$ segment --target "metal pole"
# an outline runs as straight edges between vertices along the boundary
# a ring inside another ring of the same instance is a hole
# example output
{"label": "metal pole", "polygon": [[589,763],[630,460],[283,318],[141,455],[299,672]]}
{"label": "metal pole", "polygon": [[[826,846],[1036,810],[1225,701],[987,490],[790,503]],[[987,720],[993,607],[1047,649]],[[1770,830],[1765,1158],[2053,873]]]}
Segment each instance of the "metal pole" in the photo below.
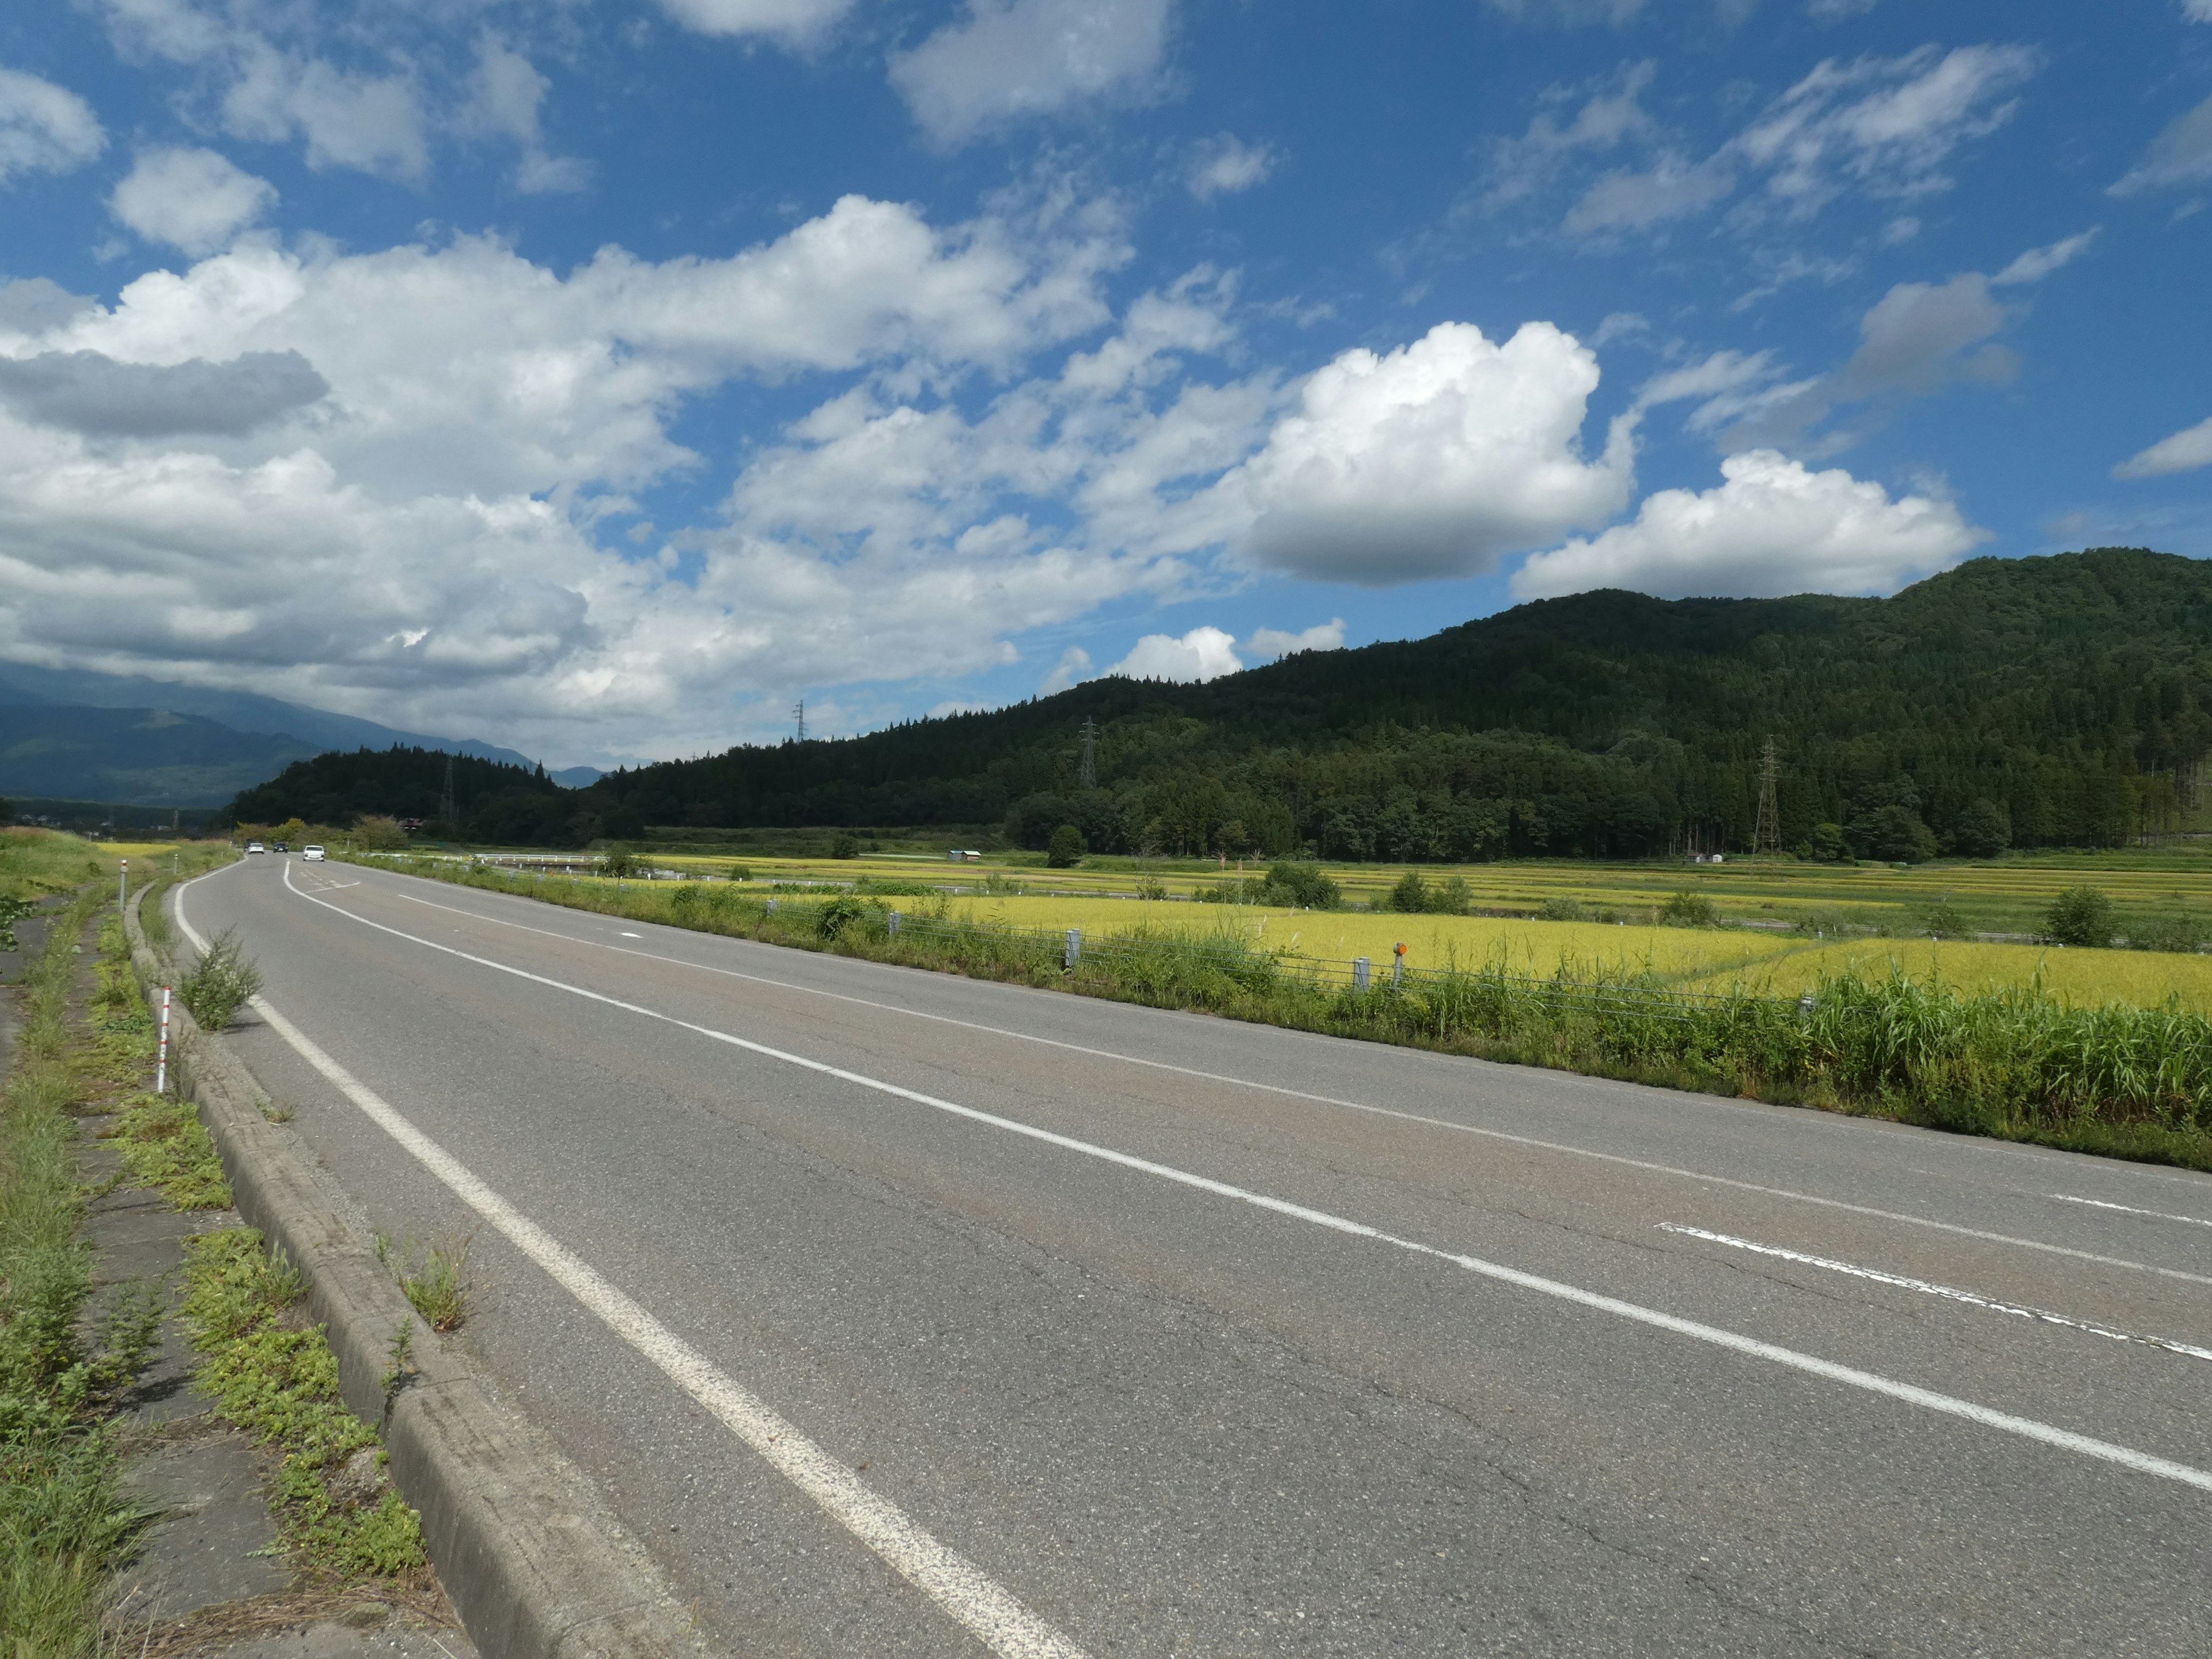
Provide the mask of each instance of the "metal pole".
{"label": "metal pole", "polygon": [[127,896],[127,884],[128,860],[125,859],[120,861],[118,874],[118,903],[119,911],[125,908]]}
{"label": "metal pole", "polygon": [[1370,964],[1369,957],[1360,957],[1353,959],[1353,976],[1355,990],[1364,994],[1370,988]]}
{"label": "metal pole", "polygon": [[171,1001],[171,987],[163,985],[160,1015],[156,1089],[156,1095],[166,1094],[167,1055],[169,1041]]}
{"label": "metal pole", "polygon": [[1077,928],[1069,928],[1066,933],[1065,950],[1064,966],[1072,969],[1078,963],[1081,950],[1081,931]]}
{"label": "metal pole", "polygon": [[1399,988],[1402,983],[1405,955],[1407,947],[1401,941],[1395,945],[1394,955],[1392,984],[1394,989]]}

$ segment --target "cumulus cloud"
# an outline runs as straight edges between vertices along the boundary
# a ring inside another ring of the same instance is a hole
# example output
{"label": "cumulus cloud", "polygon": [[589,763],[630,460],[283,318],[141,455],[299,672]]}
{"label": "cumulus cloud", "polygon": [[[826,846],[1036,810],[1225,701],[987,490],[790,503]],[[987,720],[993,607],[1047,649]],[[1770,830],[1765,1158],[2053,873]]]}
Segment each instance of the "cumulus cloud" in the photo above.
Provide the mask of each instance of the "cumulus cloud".
{"label": "cumulus cloud", "polygon": [[891,61],[891,81],[925,131],[939,143],[957,146],[989,127],[1105,97],[1137,95],[1157,80],[1165,48],[1170,0],[970,0],[965,20],[945,27]]}
{"label": "cumulus cloud", "polygon": [[1264,182],[1277,165],[1276,153],[1266,144],[1247,144],[1225,132],[1194,147],[1184,183],[1192,195],[1204,202],[1219,195],[1240,192]]}
{"label": "cumulus cloud", "polygon": [[809,44],[823,36],[850,9],[851,0],[661,0],[662,9],[677,23],[697,33],[724,37],[769,36],[793,45]]}
{"label": "cumulus cloud", "polygon": [[1233,544],[1242,560],[1311,577],[1377,585],[1480,572],[1506,553],[1540,545],[1574,527],[1602,522],[1621,510],[1633,482],[1633,416],[1615,420],[1601,457],[1584,459],[1580,435],[1600,374],[1595,355],[1549,323],[1528,323],[1501,345],[1469,324],[1445,323],[1419,341],[1382,356],[1364,349],[1346,352],[1306,380],[1296,410],[1275,424],[1261,452],[1226,476],[1214,494],[1240,508],[1245,522]]}
{"label": "cumulus cloud", "polygon": [[68,173],[91,161],[101,153],[107,143],[105,132],[86,100],[64,88],[32,74],[0,68],[0,185],[30,173]]}
{"label": "cumulus cloud", "polygon": [[1881,485],[1837,469],[1815,473],[1776,451],[1758,450],[1731,456],[1723,463],[1723,484],[1705,492],[1666,489],[1645,498],[1634,521],[1529,558],[1511,579],[1513,594],[1524,599],[1553,597],[1602,587],[1623,587],[1668,599],[1697,596],[1770,597],[1808,592],[1881,594],[1951,564],[1989,536],[1965,521],[1953,503],[1915,495],[1892,501]]}
{"label": "cumulus cloud", "polygon": [[325,395],[330,387],[306,358],[289,350],[246,354],[224,364],[197,360],[170,366],[119,362],[98,352],[46,353],[23,359],[0,358],[0,397],[27,419],[97,437],[151,437],[191,433],[240,436]]}
{"label": "cumulus cloud", "polygon": [[34,335],[58,326],[81,313],[96,308],[98,301],[89,296],[77,296],[48,278],[34,277],[9,283],[0,283],[0,332]]}
{"label": "cumulus cloud", "polygon": [[1346,625],[1341,617],[1296,633],[1267,628],[1257,629],[1243,643],[1243,648],[1256,659],[1270,659],[1308,651],[1332,651],[1343,648]]}
{"label": "cumulus cloud", "polygon": [[1236,654],[1234,637],[1218,628],[1200,625],[1179,638],[1164,635],[1143,635],[1126,657],[1104,672],[1109,675],[1180,683],[1202,682],[1241,672],[1244,665]]}
{"label": "cumulus cloud", "polygon": [[[543,748],[605,757],[608,741],[704,748],[729,741],[734,697],[780,696],[789,684],[968,673],[1015,659],[1009,634],[1064,623],[1132,592],[1166,597],[1180,580],[1172,557],[1125,551],[1134,538],[1029,526],[991,496],[994,468],[1066,515],[1070,494],[1095,501],[1095,520],[1145,529],[1146,489],[1194,467],[1209,477],[1247,451],[1273,390],[1182,388],[1160,366],[1222,332],[1220,286],[1146,296],[1058,376],[1033,386],[1018,373],[1033,356],[1113,320],[1097,289],[1122,255],[1113,221],[1061,220],[1051,238],[999,219],[939,228],[910,208],[850,198],[773,242],[720,259],[641,260],[616,248],[559,273],[487,238],[358,254],[248,242],[183,270],[148,273],[106,307],[42,291],[1,307],[0,656],[233,685],[431,729],[494,725]],[[733,496],[728,521],[681,530],[682,557],[631,554],[620,533],[625,496],[697,463],[668,433],[687,400],[736,377],[810,374],[871,374],[860,403],[838,398]],[[975,487],[916,478],[921,507],[879,493],[880,523],[837,532],[838,502],[778,506],[771,474],[818,450],[825,483],[879,431],[937,443],[943,424],[901,416],[889,386],[955,380],[975,368],[1008,376],[1003,416],[944,446],[970,464]]]}
{"label": "cumulus cloud", "polygon": [[202,148],[170,148],[145,150],[109,197],[109,208],[117,219],[141,236],[197,256],[211,252],[229,242],[238,232],[261,219],[277,201],[277,191],[264,180],[243,171],[218,153]]}
{"label": "cumulus cloud", "polygon": [[2209,98],[2174,121],[2160,134],[2137,164],[2109,188],[2108,194],[2124,198],[2166,188],[2201,184],[2212,179],[2212,98]]}
{"label": "cumulus cloud", "polygon": [[2212,417],[2172,434],[2113,468],[2113,477],[2124,479],[2138,479],[2162,476],[2212,465]]}

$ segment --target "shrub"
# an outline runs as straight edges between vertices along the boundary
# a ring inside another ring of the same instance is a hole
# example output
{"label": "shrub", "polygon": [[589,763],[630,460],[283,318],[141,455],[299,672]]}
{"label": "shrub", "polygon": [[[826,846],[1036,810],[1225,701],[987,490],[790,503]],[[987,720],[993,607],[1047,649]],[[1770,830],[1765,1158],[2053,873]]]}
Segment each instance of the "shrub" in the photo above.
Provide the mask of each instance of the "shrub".
{"label": "shrub", "polygon": [[1270,903],[1292,908],[1308,908],[1322,910],[1337,908],[1341,901],[1340,888],[1314,863],[1305,860],[1280,860],[1270,867],[1265,880],[1265,896]]}
{"label": "shrub", "polygon": [[832,837],[830,846],[830,857],[841,860],[854,860],[859,857],[861,850],[858,839],[848,833],[841,831]]}
{"label": "shrub", "polygon": [[1421,914],[1430,909],[1430,890],[1420,874],[1414,871],[1407,871],[1394,886],[1386,896],[1386,908],[1395,911],[1409,914]]}
{"label": "shrub", "polygon": [[752,878],[752,872],[748,866],[741,862],[730,865],[727,872],[728,879],[733,882],[747,882]]}
{"label": "shrub", "polygon": [[1924,928],[1931,936],[1945,939],[1958,939],[1969,931],[1967,923],[1962,914],[1947,900],[1931,908],[1924,916]]}
{"label": "shrub", "polygon": [[1071,868],[1079,865],[1087,851],[1085,841],[1079,829],[1072,824],[1063,824],[1053,832],[1048,846],[1047,860],[1049,868]]}
{"label": "shrub", "polygon": [[1589,909],[1580,902],[1571,897],[1554,897],[1545,901],[1536,912],[1537,919],[1553,921],[1583,921],[1589,918]]}
{"label": "shrub", "polygon": [[2133,949],[2193,953],[2203,948],[2208,939],[2208,927],[2202,918],[2176,910],[2130,926],[2128,941]]}
{"label": "shrub", "polygon": [[408,843],[408,835],[392,817],[371,815],[362,818],[349,833],[354,842],[362,849],[372,851],[391,851],[404,848]]}
{"label": "shrub", "polygon": [[192,971],[179,982],[178,995],[202,1029],[212,1033],[228,1026],[238,1009],[258,992],[264,981],[257,965],[243,956],[234,929],[226,929],[214,939]]}
{"label": "shrub", "polygon": [[2079,947],[2106,948],[2111,945],[2114,930],[2111,901],[2100,890],[2081,884],[2060,892],[2045,914],[2047,936],[2055,943]]}
{"label": "shrub", "polygon": [[1673,894],[1659,909],[1658,919],[1663,926],[1708,928],[1720,926],[1719,915],[1712,901],[1705,896],[1682,890]]}
{"label": "shrub", "polygon": [[626,847],[617,846],[611,848],[599,861],[598,874],[612,878],[628,878],[637,875],[640,866],[635,852]]}
{"label": "shrub", "polygon": [[849,895],[840,894],[823,905],[817,917],[817,927],[818,936],[824,940],[834,940],[855,923],[863,922],[873,913],[884,908]]}
{"label": "shrub", "polygon": [[1808,847],[1813,859],[1824,862],[1841,862],[1848,857],[1848,847],[1843,826],[1833,823],[1824,823],[1814,825]]}

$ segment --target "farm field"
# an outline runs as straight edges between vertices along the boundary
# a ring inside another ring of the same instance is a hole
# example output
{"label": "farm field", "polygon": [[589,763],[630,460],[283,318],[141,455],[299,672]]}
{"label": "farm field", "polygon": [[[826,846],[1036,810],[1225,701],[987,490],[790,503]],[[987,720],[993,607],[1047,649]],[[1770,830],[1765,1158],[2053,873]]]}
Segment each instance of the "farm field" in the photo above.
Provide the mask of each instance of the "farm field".
{"label": "farm field", "polygon": [[[2113,901],[2124,934],[2130,920],[2185,911],[2212,917],[2212,848],[2186,843],[2172,850],[2036,854],[1984,862],[1941,861],[1902,869],[1881,865],[1843,866],[1745,860],[1716,866],[1676,860],[1614,864],[1534,860],[1455,866],[1323,865],[1350,905],[1376,908],[1409,867],[1432,884],[1456,876],[1468,882],[1475,908],[1532,913],[1548,901],[1570,900],[1630,921],[1645,920],[1674,893],[1686,890],[1709,897],[1729,921],[1830,921],[1900,933],[1915,933],[1931,908],[1946,903],[1958,912],[1966,931],[2033,934],[2041,931],[2043,912],[2063,890],[2083,884],[2099,888]],[[981,863],[951,864],[942,858],[876,853],[855,860],[743,858],[755,880],[918,882],[938,887],[977,889],[992,880],[1018,883],[1024,893],[1133,894],[1148,878],[1180,899],[1237,878],[1213,862],[1092,859],[1073,870],[1049,870],[1033,854],[988,854]],[[733,860],[689,853],[651,855],[653,864],[704,875],[724,874]],[[1246,866],[1247,878],[1264,875],[1265,865],[1255,860]]]}

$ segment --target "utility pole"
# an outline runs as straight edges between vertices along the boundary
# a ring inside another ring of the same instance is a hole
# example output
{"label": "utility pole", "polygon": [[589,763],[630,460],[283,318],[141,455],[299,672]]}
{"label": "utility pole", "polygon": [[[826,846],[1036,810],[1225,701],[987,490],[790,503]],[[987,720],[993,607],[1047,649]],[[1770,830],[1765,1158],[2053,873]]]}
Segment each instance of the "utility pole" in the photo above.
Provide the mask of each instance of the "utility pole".
{"label": "utility pole", "polygon": [[1079,770],[1079,786],[1086,790],[1097,788],[1096,765],[1096,745],[1099,732],[1096,721],[1087,716],[1080,727],[1081,744]]}
{"label": "utility pole", "polygon": [[451,837],[457,834],[457,809],[455,797],[453,755],[447,753],[446,759],[439,810],[439,816],[445,827],[447,836]]}
{"label": "utility pole", "polygon": [[803,743],[806,738],[805,706],[803,696],[796,703],[792,712],[796,723],[796,736],[799,742]]}
{"label": "utility pole", "polygon": [[1778,803],[1778,750],[1773,737],[1770,734],[1761,750],[1760,770],[1760,790],[1758,805],[1753,850],[1756,854],[1778,854],[1781,852]]}

